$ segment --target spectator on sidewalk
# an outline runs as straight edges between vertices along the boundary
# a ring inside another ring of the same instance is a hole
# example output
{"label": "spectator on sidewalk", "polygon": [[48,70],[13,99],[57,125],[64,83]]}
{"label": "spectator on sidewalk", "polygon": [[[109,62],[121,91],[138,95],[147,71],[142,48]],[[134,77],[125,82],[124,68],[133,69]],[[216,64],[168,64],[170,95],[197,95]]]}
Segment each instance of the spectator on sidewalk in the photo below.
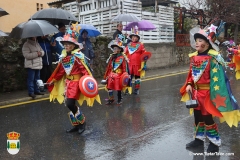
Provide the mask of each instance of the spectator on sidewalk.
{"label": "spectator on sidewalk", "polygon": [[92,44],[89,38],[88,37],[88,32],[85,30],[84,29],[78,39],[78,42],[83,44],[83,49],[81,49],[81,51],[85,56],[87,58],[88,62],[90,64],[91,70],[93,67],[93,59],[95,58],[95,54],[94,53]]}
{"label": "spectator on sidewalk", "polygon": [[61,41],[57,40],[58,37],[62,37],[64,36],[66,31],[66,27],[64,23],[60,22],[59,24],[58,22],[58,28],[59,32],[52,37],[51,44],[54,48],[54,52],[56,53],[55,60],[56,61],[60,60],[59,59],[60,54],[61,56],[62,51],[64,48],[64,46],[59,42]]}
{"label": "spectator on sidewalk", "polygon": [[117,29],[114,33],[113,36],[113,40],[117,40],[115,39],[118,38],[118,35],[124,35],[122,34],[123,26],[120,22],[118,25],[117,23]]}
{"label": "spectator on sidewalk", "polygon": [[117,25],[117,29],[114,33],[113,36],[113,40],[117,40],[115,39],[118,38],[122,41],[123,41],[123,45],[126,46],[130,41],[131,43],[131,40],[127,38],[127,34],[126,33],[124,34],[122,33],[123,27],[124,26],[120,23],[118,24]]}
{"label": "spectator on sidewalk", "polygon": [[37,40],[43,50],[45,54],[44,55],[42,58],[42,62],[43,66],[41,70],[40,71],[40,78],[45,84],[47,80],[48,80],[52,73],[52,67],[53,51],[53,46],[51,46],[50,42],[47,37],[49,36],[47,34],[46,36],[38,37]]}
{"label": "spectator on sidewalk", "polygon": [[39,44],[36,40],[36,37],[30,37],[32,38],[28,38],[26,42],[24,44],[22,49],[23,55],[25,58],[25,68],[27,68],[28,75],[27,80],[28,92],[29,96],[35,99],[36,95],[43,95],[43,93],[41,93],[37,85],[37,80],[40,80],[40,69],[42,69],[42,57],[44,56],[44,52]]}

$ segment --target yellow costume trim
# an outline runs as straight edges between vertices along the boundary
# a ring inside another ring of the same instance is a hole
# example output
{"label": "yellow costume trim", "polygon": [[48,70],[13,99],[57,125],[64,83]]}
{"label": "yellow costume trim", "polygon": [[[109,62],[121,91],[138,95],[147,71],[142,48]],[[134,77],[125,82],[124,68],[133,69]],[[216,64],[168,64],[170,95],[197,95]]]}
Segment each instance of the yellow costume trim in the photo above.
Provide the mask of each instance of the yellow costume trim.
{"label": "yellow costume trim", "polygon": [[208,52],[208,54],[214,55],[218,55],[220,53],[212,49],[211,48]]}
{"label": "yellow costume trim", "polygon": [[128,87],[130,86],[126,87],[123,87],[122,91],[125,93],[128,88],[128,93],[131,94],[132,94],[132,87]]}
{"label": "yellow costume trim", "polygon": [[239,110],[232,110],[234,111],[226,112],[222,112],[220,113],[224,116],[223,117],[219,118],[221,123],[225,122],[225,120],[227,124],[231,127],[233,126],[238,127],[238,124],[240,120],[240,114]]}
{"label": "yellow costume trim", "polygon": [[94,103],[94,99],[95,100],[100,104],[101,104],[101,102],[99,94],[92,98],[86,97],[85,95],[81,94],[80,95],[79,100],[77,100],[80,105],[82,105],[84,100],[87,102],[87,106],[88,106],[92,107]]}
{"label": "yellow costume trim", "polygon": [[192,53],[191,52],[188,56],[190,57],[198,55],[198,54],[197,50],[196,52]]}
{"label": "yellow costume trim", "polygon": [[182,96],[181,100],[182,102],[186,102],[186,101],[190,100],[189,94],[187,92]]}
{"label": "yellow costume trim", "polygon": [[[216,51],[212,49],[211,48],[208,52],[208,54],[214,55],[218,55],[219,53]],[[189,57],[197,56],[198,55],[198,51],[197,51],[193,53],[191,53],[190,52]]]}
{"label": "yellow costume trim", "polygon": [[63,76],[64,77],[59,80],[60,81],[56,81],[54,82],[54,86],[50,94],[50,102],[55,100],[56,98],[57,100],[60,104],[62,104],[64,100],[64,95],[63,97],[65,86],[65,76]]}
{"label": "yellow costume trim", "polygon": [[233,63],[235,63],[236,67],[235,72],[236,72],[235,76],[237,80],[240,79],[240,61],[237,61],[236,58],[237,55],[234,55],[233,58]]}
{"label": "yellow costume trim", "polygon": [[144,63],[146,62],[142,61],[141,64],[141,68],[137,71],[140,71],[140,78],[145,77],[145,70],[142,70],[144,66]]}
{"label": "yellow costume trim", "polygon": [[240,79],[240,70],[236,71],[236,78],[237,80]]}
{"label": "yellow costume trim", "polygon": [[[182,102],[186,102],[186,101],[190,100],[190,98],[188,93],[186,93],[182,96],[181,100]],[[189,110],[189,114],[192,115],[194,110],[195,109],[191,108]]]}
{"label": "yellow costume trim", "polygon": [[[61,55],[61,57],[65,58],[67,55],[66,49],[63,49]],[[79,51],[79,49],[76,49],[72,51],[71,54],[73,54],[73,55]]]}

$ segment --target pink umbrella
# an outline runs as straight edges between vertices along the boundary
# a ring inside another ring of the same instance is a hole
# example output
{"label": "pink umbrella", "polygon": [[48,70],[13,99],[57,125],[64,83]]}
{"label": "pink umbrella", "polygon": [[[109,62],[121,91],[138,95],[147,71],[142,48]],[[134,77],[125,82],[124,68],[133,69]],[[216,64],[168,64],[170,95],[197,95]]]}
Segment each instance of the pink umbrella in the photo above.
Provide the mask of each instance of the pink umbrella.
{"label": "pink umbrella", "polygon": [[126,25],[123,30],[130,31],[132,27],[133,27],[137,26],[139,31],[144,31],[153,30],[157,28],[149,21],[145,20],[142,20],[138,22],[132,22]]}

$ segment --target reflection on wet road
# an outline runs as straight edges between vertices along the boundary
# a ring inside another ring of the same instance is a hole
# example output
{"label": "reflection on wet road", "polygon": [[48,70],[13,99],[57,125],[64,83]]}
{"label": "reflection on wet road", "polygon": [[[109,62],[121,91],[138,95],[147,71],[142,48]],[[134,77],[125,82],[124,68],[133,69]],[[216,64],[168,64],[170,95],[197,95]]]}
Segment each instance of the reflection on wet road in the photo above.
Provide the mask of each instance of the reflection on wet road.
{"label": "reflection on wet road", "polygon": [[[19,106],[11,108],[0,109],[0,119],[1,123],[0,138],[0,159],[40,159],[44,160],[53,159],[78,159],[115,160],[143,160],[147,159],[152,160],[198,160],[206,159],[235,160],[240,159],[240,128],[230,128],[224,123],[219,125],[219,129],[222,140],[222,145],[220,148],[220,153],[234,153],[234,156],[204,156],[198,155],[194,156],[191,152],[185,149],[185,144],[192,140],[193,132],[193,117],[189,115],[188,109],[186,109],[184,103],[180,103],[180,98],[179,89],[185,80],[186,74],[183,74],[142,82],[142,87],[140,91],[140,95],[128,95],[124,97],[122,106],[112,105],[108,106],[104,105],[104,99],[107,98],[107,93],[101,89],[100,94],[103,105],[95,105],[91,108],[84,106],[81,107],[87,119],[87,129],[81,136],[76,133],[68,134],[64,131],[71,127],[67,115],[68,109],[63,105],[46,101]],[[20,152],[16,155],[10,155],[7,151],[6,143],[7,139],[6,134],[11,131],[15,131],[20,133]],[[240,81],[236,81],[232,76],[231,81],[232,88],[236,98],[240,103]],[[206,140],[205,149],[195,152],[204,153],[208,144]]]}

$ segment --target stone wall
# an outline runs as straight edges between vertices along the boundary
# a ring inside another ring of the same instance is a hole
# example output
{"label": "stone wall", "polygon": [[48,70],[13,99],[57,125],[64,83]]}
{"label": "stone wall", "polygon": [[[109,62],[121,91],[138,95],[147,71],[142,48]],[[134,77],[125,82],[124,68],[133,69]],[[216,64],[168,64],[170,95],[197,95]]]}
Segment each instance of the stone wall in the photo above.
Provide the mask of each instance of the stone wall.
{"label": "stone wall", "polygon": [[195,51],[190,47],[176,47],[175,43],[161,43],[157,44],[144,44],[146,50],[152,53],[152,57],[151,58],[147,63],[148,70],[149,69],[153,69],[160,68],[171,67],[176,66],[189,64],[189,59],[188,54]]}

